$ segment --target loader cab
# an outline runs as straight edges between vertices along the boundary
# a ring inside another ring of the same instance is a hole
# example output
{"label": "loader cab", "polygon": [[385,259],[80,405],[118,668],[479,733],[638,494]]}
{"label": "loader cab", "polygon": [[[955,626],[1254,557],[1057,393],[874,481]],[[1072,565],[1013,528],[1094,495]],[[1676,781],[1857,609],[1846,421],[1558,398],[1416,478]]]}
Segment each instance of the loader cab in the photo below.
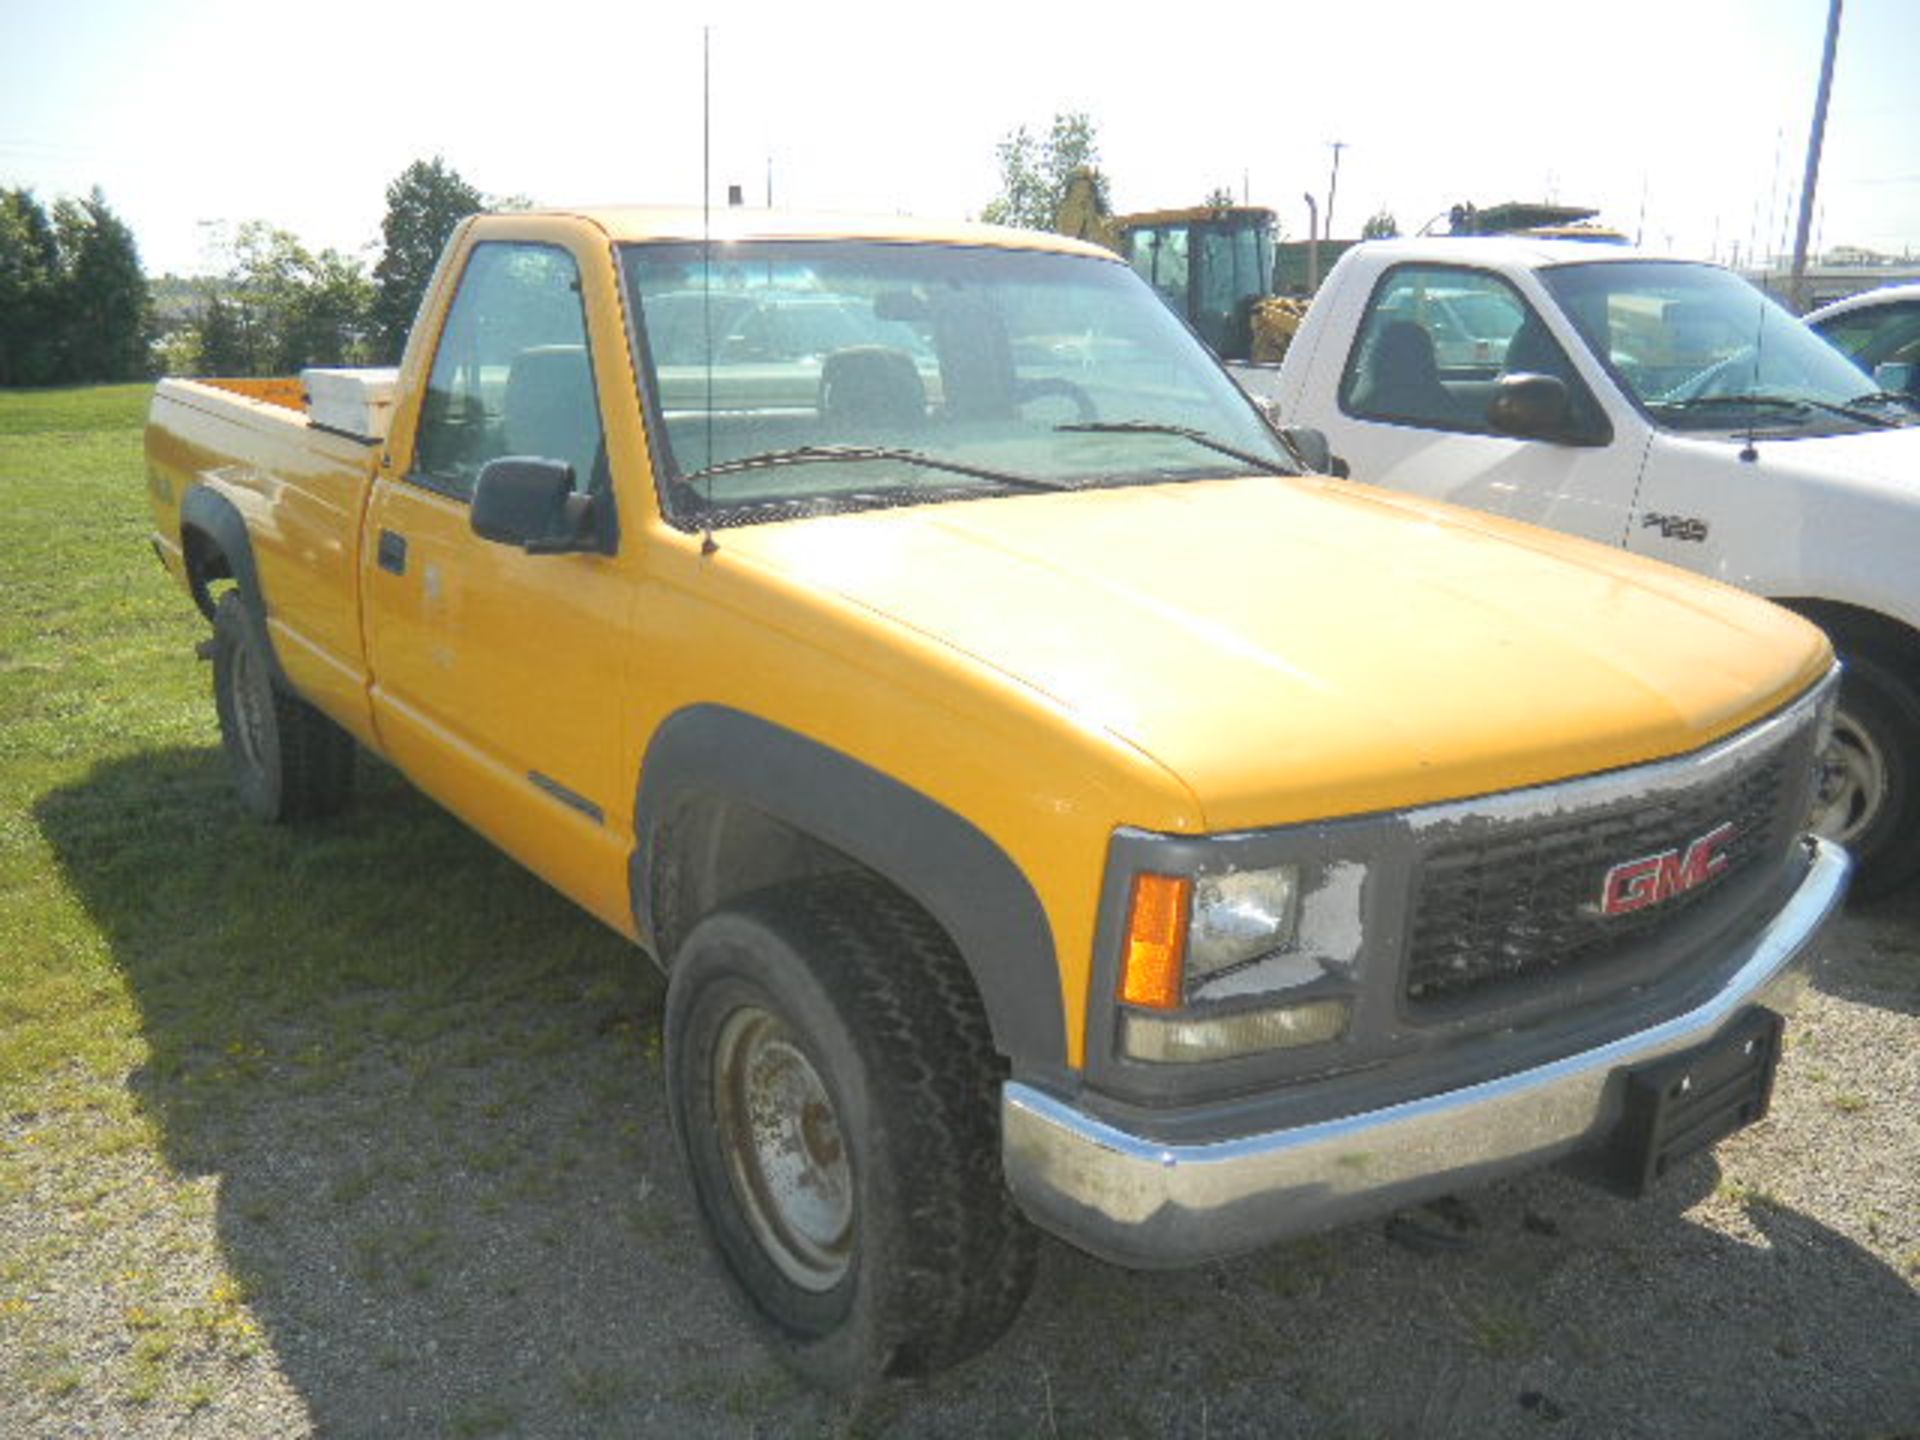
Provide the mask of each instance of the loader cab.
{"label": "loader cab", "polygon": [[1122,251],[1132,266],[1223,360],[1247,360],[1252,352],[1252,312],[1258,301],[1271,293],[1274,261],[1274,212],[1258,207],[1205,207],[1124,217],[1120,222]]}

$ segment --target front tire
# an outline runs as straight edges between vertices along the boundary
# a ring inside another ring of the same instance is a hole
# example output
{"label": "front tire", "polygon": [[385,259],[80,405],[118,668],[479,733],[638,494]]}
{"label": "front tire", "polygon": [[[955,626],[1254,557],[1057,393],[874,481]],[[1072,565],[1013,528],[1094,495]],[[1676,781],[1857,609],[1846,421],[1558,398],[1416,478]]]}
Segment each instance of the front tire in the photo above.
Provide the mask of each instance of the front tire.
{"label": "front tire", "polygon": [[999,1153],[999,1072],[983,1010],[960,958],[932,920],[893,890],[863,877],[836,877],[760,892],[696,924],[675,959],[665,1015],[667,1081],[672,1118],[711,1243],[773,1349],[805,1378],[829,1388],[850,1391],[888,1376],[922,1375],[950,1366],[986,1347],[1012,1323],[1031,1285],[1038,1240],[1004,1186]]}
{"label": "front tire", "polygon": [[351,736],[317,710],[285,690],[275,678],[269,642],[239,593],[229,590],[214,607],[212,655],[214,696],[223,744],[236,790],[244,807],[257,818],[272,823],[316,818],[337,812],[351,798],[356,750]]}
{"label": "front tire", "polygon": [[1920,755],[1920,698],[1899,671],[1868,654],[1845,653],[1841,692],[1833,735],[1819,759],[1811,824],[1816,833],[1851,850],[1857,866],[1852,892],[1863,899],[1885,894],[1920,873],[1920,794],[1916,794],[1915,758]]}

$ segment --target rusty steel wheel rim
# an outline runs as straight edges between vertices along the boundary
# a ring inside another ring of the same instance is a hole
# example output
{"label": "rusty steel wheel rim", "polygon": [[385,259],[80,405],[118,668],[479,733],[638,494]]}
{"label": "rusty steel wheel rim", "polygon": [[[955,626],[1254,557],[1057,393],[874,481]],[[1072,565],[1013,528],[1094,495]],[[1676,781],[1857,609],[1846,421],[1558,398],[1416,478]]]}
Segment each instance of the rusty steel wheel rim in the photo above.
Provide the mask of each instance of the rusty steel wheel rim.
{"label": "rusty steel wheel rim", "polygon": [[823,1079],[785,1022],[761,1007],[745,1005],[726,1017],[714,1052],[713,1079],[718,1134],[732,1184],[755,1240],[788,1281],[817,1294],[832,1289],[846,1274],[852,1259],[855,1208],[853,1177],[839,1118]]}

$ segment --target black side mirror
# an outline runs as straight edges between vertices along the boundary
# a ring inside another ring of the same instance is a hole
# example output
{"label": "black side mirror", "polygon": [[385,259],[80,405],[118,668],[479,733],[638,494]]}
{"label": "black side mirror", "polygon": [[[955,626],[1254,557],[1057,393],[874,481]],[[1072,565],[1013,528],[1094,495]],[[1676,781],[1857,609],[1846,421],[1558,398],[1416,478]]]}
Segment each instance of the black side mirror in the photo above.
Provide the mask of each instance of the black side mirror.
{"label": "black side mirror", "polygon": [[1311,473],[1329,475],[1336,473],[1334,469],[1335,462],[1328,439],[1322,431],[1312,427],[1290,426],[1279,429],[1280,438],[1297,460]]}
{"label": "black side mirror", "polygon": [[484,540],[518,546],[530,553],[558,553],[601,550],[593,497],[574,493],[572,466],[560,461],[526,457],[502,457],[486,464],[479,475],[471,501],[470,526]]}
{"label": "black side mirror", "polygon": [[1556,376],[1533,373],[1516,373],[1500,377],[1487,411],[1488,424],[1497,432],[1519,438],[1539,439],[1566,443],[1573,440],[1570,394],[1564,382]]}

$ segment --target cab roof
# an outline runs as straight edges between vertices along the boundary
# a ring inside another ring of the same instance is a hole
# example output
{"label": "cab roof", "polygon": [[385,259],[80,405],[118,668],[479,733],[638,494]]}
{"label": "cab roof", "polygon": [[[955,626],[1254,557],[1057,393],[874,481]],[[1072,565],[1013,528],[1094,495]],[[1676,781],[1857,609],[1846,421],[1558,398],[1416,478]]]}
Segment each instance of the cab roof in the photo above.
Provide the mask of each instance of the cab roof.
{"label": "cab roof", "polygon": [[1573,263],[1663,260],[1678,258],[1662,253],[1614,243],[1597,243],[1593,241],[1512,235],[1508,236],[1469,236],[1415,237],[1366,241],[1354,248],[1390,261],[1428,260],[1465,265],[1500,266],[1531,269]]}
{"label": "cab roof", "polygon": [[1112,261],[1116,255],[1102,247],[1053,233],[971,222],[905,216],[773,210],[719,206],[706,213],[695,207],[651,207],[593,206],[545,208],[515,215],[583,220],[596,226],[617,242],[712,240],[719,241],[840,239],[953,244],[1080,254]]}

